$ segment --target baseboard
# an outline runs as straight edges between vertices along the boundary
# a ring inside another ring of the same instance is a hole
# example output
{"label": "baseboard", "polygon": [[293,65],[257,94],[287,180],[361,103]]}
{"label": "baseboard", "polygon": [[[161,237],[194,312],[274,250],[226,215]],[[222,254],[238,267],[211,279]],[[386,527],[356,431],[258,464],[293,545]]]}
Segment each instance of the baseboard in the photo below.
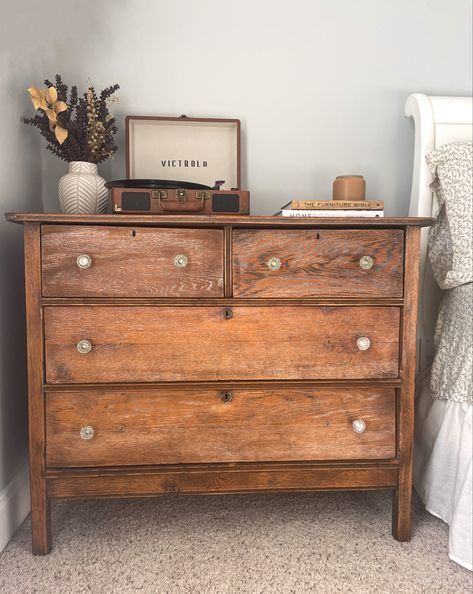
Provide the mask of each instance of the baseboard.
{"label": "baseboard", "polygon": [[0,551],[2,551],[16,531],[30,512],[30,488],[28,463],[26,460],[17,473],[4,489],[0,490]]}

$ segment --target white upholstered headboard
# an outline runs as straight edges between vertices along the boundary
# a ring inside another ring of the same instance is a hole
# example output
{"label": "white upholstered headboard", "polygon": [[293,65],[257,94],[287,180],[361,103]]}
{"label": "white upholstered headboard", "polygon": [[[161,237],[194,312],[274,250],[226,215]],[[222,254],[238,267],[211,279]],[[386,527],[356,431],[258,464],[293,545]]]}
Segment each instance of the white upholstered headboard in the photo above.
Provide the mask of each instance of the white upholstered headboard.
{"label": "white upholstered headboard", "polygon": [[[414,119],[415,127],[415,147],[413,176],[409,216],[436,216],[438,207],[435,197],[430,187],[433,178],[426,164],[425,155],[436,148],[449,142],[472,140],[473,124],[473,103],[471,97],[453,97],[431,96],[417,93],[409,96],[405,105],[405,115]],[[435,321],[440,295],[440,290],[433,276],[427,257],[427,245],[428,229],[423,229],[421,243],[420,295],[418,323],[418,334],[419,372],[430,364],[433,353],[433,338]]]}

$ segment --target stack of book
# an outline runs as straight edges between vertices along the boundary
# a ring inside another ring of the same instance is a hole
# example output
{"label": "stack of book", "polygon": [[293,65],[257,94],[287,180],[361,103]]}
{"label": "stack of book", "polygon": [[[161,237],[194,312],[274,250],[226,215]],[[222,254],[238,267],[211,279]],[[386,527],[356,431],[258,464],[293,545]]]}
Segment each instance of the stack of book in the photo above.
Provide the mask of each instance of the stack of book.
{"label": "stack of book", "polygon": [[359,200],[355,201],[335,200],[294,200],[281,207],[281,211],[276,214],[288,217],[384,217],[384,201]]}

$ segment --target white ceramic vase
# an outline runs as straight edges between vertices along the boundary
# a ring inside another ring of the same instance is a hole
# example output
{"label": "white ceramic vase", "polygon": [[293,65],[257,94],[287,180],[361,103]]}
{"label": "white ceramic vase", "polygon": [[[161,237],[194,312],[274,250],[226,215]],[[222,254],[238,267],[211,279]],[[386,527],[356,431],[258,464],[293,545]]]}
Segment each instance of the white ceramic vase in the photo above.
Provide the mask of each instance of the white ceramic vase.
{"label": "white ceramic vase", "polygon": [[70,214],[101,214],[106,212],[108,201],[108,191],[104,186],[105,180],[97,174],[97,165],[93,163],[76,161],[78,162],[69,162],[69,172],[60,178],[58,186],[59,201],[62,212]]}

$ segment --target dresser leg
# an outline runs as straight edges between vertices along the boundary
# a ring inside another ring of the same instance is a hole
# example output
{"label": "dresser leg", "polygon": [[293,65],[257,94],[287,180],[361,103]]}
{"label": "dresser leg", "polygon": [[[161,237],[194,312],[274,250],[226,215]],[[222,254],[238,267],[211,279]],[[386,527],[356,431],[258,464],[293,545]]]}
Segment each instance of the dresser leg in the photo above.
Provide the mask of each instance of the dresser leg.
{"label": "dresser leg", "polygon": [[32,495],[31,525],[32,527],[32,552],[36,555],[45,555],[49,553],[52,545],[51,538],[50,504],[48,501],[39,502],[38,499],[35,503]]}
{"label": "dresser leg", "polygon": [[405,290],[401,338],[402,336],[400,375],[403,384],[401,390],[397,391],[397,413],[399,464],[399,478],[398,487],[393,496],[393,510],[392,533],[395,539],[402,542],[409,541],[411,537],[412,464],[414,421],[415,367],[416,357],[416,333],[418,290],[419,272],[420,236],[420,227],[409,226],[406,231],[405,240],[405,251],[404,284]]}
{"label": "dresser leg", "polygon": [[28,388],[29,448],[31,503],[32,547],[33,554],[48,554],[51,548],[50,511],[46,488],[45,469],[46,434],[45,423],[45,400],[43,392],[44,355],[43,345],[44,341],[41,299],[41,232],[39,223],[26,224],[24,230],[26,306],[27,336]]}
{"label": "dresser leg", "polygon": [[406,542],[411,540],[411,523],[412,522],[411,499],[412,493],[411,488],[402,488],[393,492],[392,534],[395,539],[401,542]]}

